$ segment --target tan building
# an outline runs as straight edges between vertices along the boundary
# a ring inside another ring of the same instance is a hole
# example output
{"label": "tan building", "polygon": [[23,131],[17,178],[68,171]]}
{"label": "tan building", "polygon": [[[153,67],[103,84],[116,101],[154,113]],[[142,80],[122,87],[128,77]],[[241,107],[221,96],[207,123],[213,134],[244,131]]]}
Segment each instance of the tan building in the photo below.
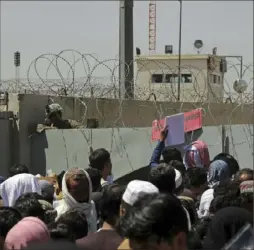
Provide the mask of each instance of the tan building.
{"label": "tan building", "polygon": [[[223,84],[223,80],[226,69],[226,62],[223,57],[215,55],[206,55],[197,54],[193,55],[181,55],[181,82],[180,101],[195,102],[222,102],[224,93]],[[136,77],[136,89],[135,87],[136,96],[142,99],[146,96],[147,97],[154,92],[158,101],[176,101],[177,96],[178,76],[178,55],[164,54],[163,55],[137,56],[136,59],[137,68]]]}

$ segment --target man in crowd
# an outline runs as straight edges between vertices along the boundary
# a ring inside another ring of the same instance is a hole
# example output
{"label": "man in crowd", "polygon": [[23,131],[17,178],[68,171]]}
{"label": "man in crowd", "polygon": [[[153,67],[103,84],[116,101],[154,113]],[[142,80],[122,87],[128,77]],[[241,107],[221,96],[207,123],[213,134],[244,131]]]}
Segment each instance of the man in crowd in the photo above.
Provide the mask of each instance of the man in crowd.
{"label": "man in crowd", "polygon": [[185,180],[185,188],[186,186],[185,193],[187,194],[189,193],[192,199],[193,197],[194,201],[198,201],[200,198],[200,197],[205,190],[208,189],[207,176],[207,174],[206,169],[202,168],[189,168],[186,173]]}
{"label": "man in crowd", "polygon": [[125,249],[168,250],[187,250],[187,244],[188,224],[186,214],[179,200],[175,196],[168,194],[149,194],[141,198],[133,204],[131,209],[122,219],[120,225],[122,234],[129,239],[129,244],[130,248],[125,248]]}
{"label": "man in crowd", "polygon": [[[158,188],[153,185],[152,183],[144,181],[137,180],[133,180],[128,184],[126,189],[123,195],[121,205],[120,211],[120,215],[122,218],[132,210],[132,207],[135,202],[141,197],[146,194],[158,194],[159,192]],[[126,238],[118,248],[118,250],[127,250],[131,249],[128,238],[127,240]]]}
{"label": "man in crowd", "polygon": [[101,183],[102,189],[105,185],[113,183],[112,166],[110,154],[107,150],[103,148],[99,148],[91,152],[90,156],[89,157],[89,163],[91,168],[95,168],[99,170],[101,175]]}
{"label": "man in crowd", "polygon": [[101,204],[101,216],[103,224],[100,230],[93,234],[91,234],[77,241],[77,245],[82,247],[84,249],[101,250],[99,249],[110,250],[116,250],[122,241],[122,237],[117,233],[115,229],[118,224],[120,213],[120,208],[122,197],[124,191],[123,187],[117,184],[106,185],[103,191],[102,199]]}
{"label": "man in crowd", "polygon": [[242,182],[246,181],[250,181],[254,179],[254,173],[253,169],[247,168],[245,168],[240,170],[236,173],[235,178],[235,180],[241,183]]}
{"label": "man in crowd", "polygon": [[161,154],[164,162],[167,163],[174,160],[181,162],[183,162],[182,155],[181,157],[181,152],[177,149],[173,147],[169,146],[165,147],[165,141],[167,137],[168,131],[168,129],[166,128],[161,132],[160,136],[160,140],[159,140],[157,145],[153,152],[150,162],[150,167],[154,167],[158,165],[160,162]]}
{"label": "man in crowd", "polygon": [[24,164],[16,164],[12,166],[9,171],[10,177],[20,174],[25,173],[27,173],[28,175],[29,171],[28,167]]}

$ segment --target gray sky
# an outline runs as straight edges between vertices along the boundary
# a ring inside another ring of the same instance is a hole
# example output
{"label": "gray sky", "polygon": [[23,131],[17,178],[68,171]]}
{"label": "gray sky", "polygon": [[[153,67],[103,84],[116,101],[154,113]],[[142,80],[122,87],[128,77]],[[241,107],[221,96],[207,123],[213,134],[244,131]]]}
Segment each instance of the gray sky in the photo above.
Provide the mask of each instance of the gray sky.
{"label": "gray sky", "polygon": [[[44,53],[57,53],[64,49],[75,49],[83,53],[96,53],[100,60],[116,58],[118,51],[119,2],[115,1],[60,1],[56,2],[46,1],[17,2],[13,1],[1,1],[1,78],[6,79],[15,77],[15,70],[13,64],[13,52],[20,50],[22,63],[20,73],[22,78],[26,76],[29,65],[35,58]],[[183,3],[182,53],[196,53],[193,49],[193,40],[202,39],[204,43],[203,53],[210,53],[213,47],[218,46],[218,54],[238,54],[243,56],[245,64],[253,63],[253,5],[252,1],[188,1]],[[162,1],[157,3],[157,53],[164,53],[164,44],[173,44],[175,53],[177,53],[178,47],[179,7],[178,1]],[[134,3],[134,47],[140,47],[143,53],[148,54],[148,1],[139,1]],[[110,75],[110,71],[99,67],[94,75]],[[49,64],[41,60],[38,64],[39,71],[45,72],[45,68]],[[77,76],[85,76],[84,71],[81,66],[77,66]],[[30,76],[37,77],[33,69]],[[55,77],[53,71],[50,77]],[[68,58],[73,55],[69,52]]]}

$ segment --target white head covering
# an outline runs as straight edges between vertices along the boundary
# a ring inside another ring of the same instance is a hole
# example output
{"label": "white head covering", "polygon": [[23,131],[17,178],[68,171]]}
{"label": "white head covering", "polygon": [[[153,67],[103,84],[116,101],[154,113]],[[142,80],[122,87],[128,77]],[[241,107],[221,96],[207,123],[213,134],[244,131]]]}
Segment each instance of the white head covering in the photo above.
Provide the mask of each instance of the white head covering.
{"label": "white head covering", "polygon": [[180,170],[179,172],[176,168],[175,170],[175,185],[176,189],[180,187],[182,183],[183,179],[182,181],[182,176],[180,172]]}
{"label": "white head covering", "polygon": [[92,184],[90,178],[88,174],[85,170],[81,169],[78,170],[82,171],[85,174],[88,180],[89,184],[89,195],[88,202],[80,203],[75,200],[71,195],[68,190],[66,183],[66,175],[68,174],[68,170],[65,174],[62,180],[62,187],[63,199],[61,203],[56,207],[57,215],[56,221],[63,214],[69,210],[74,208],[82,210],[86,216],[88,223],[89,228],[89,232],[96,232],[97,228],[97,216],[94,202],[91,200],[92,190]]}
{"label": "white head covering", "polygon": [[10,207],[14,206],[16,201],[21,195],[26,193],[35,192],[39,194],[41,194],[41,189],[38,182],[37,178],[33,175],[32,174],[22,173],[24,174],[19,174],[9,178],[4,182],[1,184],[0,189],[0,194],[2,198],[4,206],[8,206]]}
{"label": "white head covering", "polygon": [[159,193],[159,192],[158,188],[151,183],[149,182],[137,180],[133,180],[128,184],[126,189],[124,193],[122,198],[124,202],[132,206],[138,199],[139,198],[141,194],[150,194]]}

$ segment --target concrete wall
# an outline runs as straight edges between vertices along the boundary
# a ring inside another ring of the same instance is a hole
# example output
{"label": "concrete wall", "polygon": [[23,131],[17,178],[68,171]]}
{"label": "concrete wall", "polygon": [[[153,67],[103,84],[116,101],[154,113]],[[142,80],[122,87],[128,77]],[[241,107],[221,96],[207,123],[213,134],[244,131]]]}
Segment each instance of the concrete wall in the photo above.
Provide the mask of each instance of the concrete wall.
{"label": "concrete wall", "polygon": [[[150,143],[151,128],[124,128],[116,129],[96,129],[92,131],[88,129],[80,130],[54,130],[48,131],[44,134],[36,135],[32,136],[32,164],[34,173],[43,173],[47,169],[51,169],[58,173],[62,170],[66,170],[72,167],[79,167],[84,168],[88,167],[89,146],[92,146],[94,149],[102,147],[110,151],[112,159],[114,175],[116,179],[148,165],[152,152],[157,142]],[[252,126],[246,125],[236,125],[231,127],[231,131],[227,130],[227,134],[230,139],[230,153],[236,157],[242,168],[253,166],[253,145],[250,144],[251,136],[253,130]],[[204,128],[200,138],[208,144],[211,157],[212,158],[222,151],[222,146],[221,127],[211,127],[209,126]],[[197,139],[200,134],[194,134],[192,140]]]}
{"label": "concrete wall", "polygon": [[10,166],[13,162],[12,161],[13,154],[12,156],[12,152],[13,140],[12,142],[13,134],[13,118],[12,120],[13,114],[10,112],[0,112],[0,175],[3,176],[7,176],[8,174],[8,167],[6,166]]}
{"label": "concrete wall", "polygon": [[200,107],[204,108],[203,126],[214,126],[228,124],[251,124],[253,121],[252,105],[237,107],[237,104],[215,104],[193,103],[159,102],[132,100],[121,101],[114,99],[91,99],[85,98],[81,99],[72,97],[52,97],[44,95],[22,94],[10,95],[9,99],[8,110],[12,110],[17,118],[15,134],[13,141],[13,161],[26,164],[32,168],[31,159],[31,136],[34,132],[38,123],[43,123],[45,117],[44,109],[45,105],[49,103],[52,98],[64,108],[64,118],[73,119],[82,122],[86,125],[86,118],[94,118],[98,119],[100,128],[139,128],[150,127],[152,120],[165,117],[165,116],[181,112],[185,112]]}

